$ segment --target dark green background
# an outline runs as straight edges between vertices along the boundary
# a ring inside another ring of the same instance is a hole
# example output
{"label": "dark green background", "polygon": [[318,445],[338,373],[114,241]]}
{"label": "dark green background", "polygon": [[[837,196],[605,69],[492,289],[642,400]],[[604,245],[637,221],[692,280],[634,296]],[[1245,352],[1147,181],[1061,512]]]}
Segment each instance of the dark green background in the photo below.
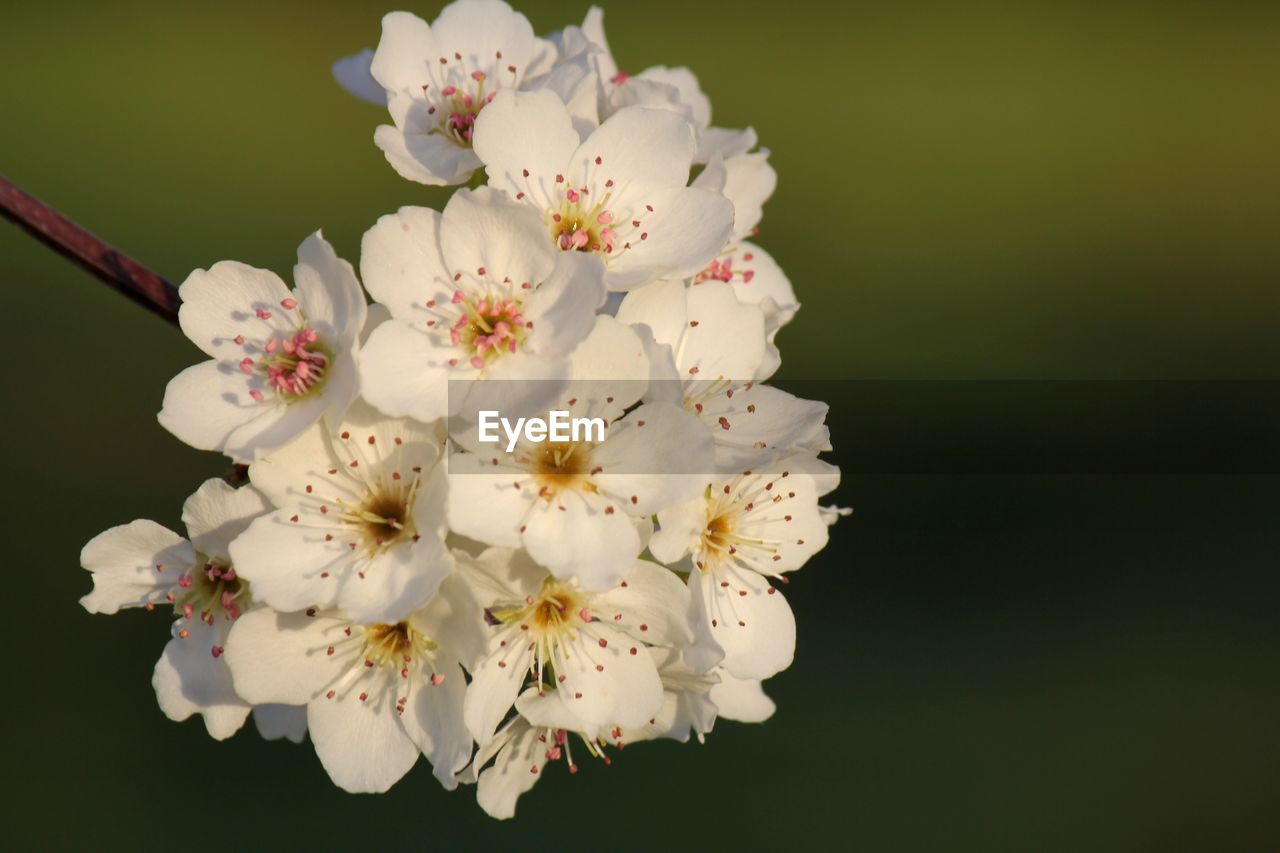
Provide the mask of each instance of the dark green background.
{"label": "dark green background", "polygon": [[[787,590],[801,630],[796,665],[769,685],[780,712],[763,728],[723,723],[705,745],[645,744],[573,778],[550,772],[507,824],[487,820],[467,790],[447,796],[421,766],[386,797],[352,797],[332,788],[308,746],[263,745],[252,732],[216,745],[197,722],[171,724],[157,710],[148,679],[168,632],[160,614],[89,617],[75,602],[90,586],[77,551],[98,530],[142,516],[177,526],[182,499],[223,463],[182,446],[154,422],[166,380],[200,356],[181,336],[6,225],[0,228],[0,285],[5,333],[3,541],[6,549],[3,839],[16,847],[598,847],[687,849],[831,847],[864,850],[1273,850],[1280,846],[1280,648],[1275,477],[849,476],[837,497],[858,510]],[[708,3],[609,2],[608,32],[623,68],[686,63],[698,71],[723,126],[755,125],[781,177],[759,238],[788,271],[806,308],[780,339],[788,378],[1277,378],[1280,352],[1280,6],[1270,3]],[[381,111],[349,99],[329,80],[329,62],[378,40],[380,3],[6,3],[0,14],[0,171],[171,279],[226,257],[287,272],[300,239],[318,226],[353,260],[362,230],[401,204],[441,204],[444,194],[399,180],[371,142]],[[585,2],[521,4],[540,31],[580,19]],[[857,430],[840,427],[836,447],[859,441]]]}

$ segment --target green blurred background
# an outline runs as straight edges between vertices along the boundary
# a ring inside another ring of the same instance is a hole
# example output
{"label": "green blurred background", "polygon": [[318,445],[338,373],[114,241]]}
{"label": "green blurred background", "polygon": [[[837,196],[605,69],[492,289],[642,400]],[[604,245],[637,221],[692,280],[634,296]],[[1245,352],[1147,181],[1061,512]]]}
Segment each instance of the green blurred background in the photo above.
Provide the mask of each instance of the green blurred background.
{"label": "green blurred background", "polygon": [[[648,744],[574,777],[548,773],[509,823],[489,822],[467,790],[446,796],[421,765],[386,797],[352,797],[332,788],[309,747],[261,743],[251,731],[216,745],[197,721],[173,725],[157,710],[148,680],[168,630],[161,614],[90,618],[75,602],[90,586],[77,551],[98,530],[142,516],[177,527],[182,499],[224,464],[180,445],[154,421],[166,380],[200,356],[182,337],[6,224],[0,227],[0,283],[6,326],[4,561],[14,581],[2,623],[9,683],[3,705],[4,839],[16,848],[282,847],[766,849],[806,846],[864,850],[1274,850],[1280,848],[1280,646],[1276,477],[849,476],[836,497],[858,510],[787,590],[801,629],[796,665],[768,685],[780,711],[763,728],[722,723],[704,745]],[[687,64],[699,74],[721,126],[755,125],[781,177],[759,238],[790,274],[805,308],[781,338],[787,378],[1280,378],[1280,5],[1272,3],[606,3],[608,33],[623,68]],[[300,239],[318,227],[353,261],[363,229],[402,204],[440,204],[445,195],[398,179],[371,142],[382,111],[348,98],[328,77],[332,60],[377,42],[383,3],[50,2],[0,9],[0,172],[171,279],[226,257],[287,272]],[[520,3],[541,32],[581,19],[586,2]],[[860,438],[837,397],[836,448]],[[429,20],[440,3],[411,7]]]}

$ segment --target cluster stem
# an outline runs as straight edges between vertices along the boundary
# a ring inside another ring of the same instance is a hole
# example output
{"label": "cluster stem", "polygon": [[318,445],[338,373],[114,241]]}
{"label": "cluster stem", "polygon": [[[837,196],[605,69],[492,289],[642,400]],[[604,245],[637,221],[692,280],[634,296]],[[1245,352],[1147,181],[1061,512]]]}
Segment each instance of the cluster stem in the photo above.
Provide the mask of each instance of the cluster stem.
{"label": "cluster stem", "polygon": [[180,300],[176,286],[158,274],[125,255],[74,223],[53,208],[19,188],[5,177],[0,176],[0,214],[55,251],[103,282],[153,313],[176,325]]}

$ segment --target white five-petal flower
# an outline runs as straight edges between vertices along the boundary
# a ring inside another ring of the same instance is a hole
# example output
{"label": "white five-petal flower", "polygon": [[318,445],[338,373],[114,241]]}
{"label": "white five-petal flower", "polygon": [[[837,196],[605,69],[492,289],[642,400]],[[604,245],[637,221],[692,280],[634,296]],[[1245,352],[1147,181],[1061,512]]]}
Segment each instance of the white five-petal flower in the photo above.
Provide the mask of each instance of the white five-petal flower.
{"label": "white five-petal flower", "polygon": [[604,120],[622,108],[635,105],[668,109],[686,117],[696,127],[699,142],[696,162],[705,163],[717,156],[728,157],[754,148],[758,139],[753,129],[733,130],[711,126],[711,101],[701,89],[695,74],[686,67],[653,66],[634,75],[621,70],[611,52],[604,30],[602,9],[593,5],[589,10],[581,27],[571,26],[561,32],[556,40],[561,53],[561,63],[570,62],[584,56],[596,70],[599,117]]}
{"label": "white five-petal flower", "polygon": [[228,639],[226,657],[239,692],[256,701],[305,705],[309,730],[318,755],[335,784],[353,793],[386,791],[412,767],[420,753],[427,756],[439,781],[451,790],[457,783],[456,774],[469,763],[473,744],[461,717],[466,684],[461,666],[482,649],[484,640],[479,606],[459,579],[445,581],[430,605],[395,623],[358,623],[336,611],[310,610],[289,614],[262,607],[240,619]]}
{"label": "white five-petal flower", "polygon": [[[408,179],[433,186],[464,183],[481,164],[471,149],[476,118],[501,90],[522,88],[550,70],[556,51],[549,42],[536,38],[527,19],[501,0],[459,0],[446,6],[431,25],[409,12],[392,12],[384,17],[382,37],[370,61],[369,73],[385,91],[393,125],[379,126],[374,139],[396,171]],[[373,96],[356,56],[334,71],[345,85],[366,100]]]}
{"label": "white five-petal flower", "polygon": [[649,350],[654,376],[647,399],[663,399],[679,403],[703,422],[716,445],[716,469],[727,473],[771,464],[783,455],[802,449],[817,452],[828,450],[827,405],[801,399],[753,380],[767,370],[770,359],[766,338],[766,318],[758,306],[740,302],[730,285],[719,281],[690,286],[674,281],[660,281],[626,294],[616,318],[637,328],[643,327],[659,346]]}
{"label": "white five-petal flower", "polygon": [[479,445],[468,431],[457,437],[471,453],[453,453],[449,459],[448,521],[451,530],[489,545],[523,548],[561,580],[575,580],[588,590],[607,590],[625,576],[644,545],[636,521],[698,494],[712,468],[712,441],[705,428],[679,405],[661,401],[644,404],[618,417],[644,393],[649,368],[643,345],[637,333],[610,317],[601,316],[592,334],[575,352],[571,400],[555,406],[576,416],[599,417],[610,422],[603,441],[531,441],[522,437],[511,454],[503,454],[492,445]]}
{"label": "white five-petal flower", "polygon": [[523,552],[494,548],[475,558],[462,557],[460,574],[472,584],[478,599],[494,602],[485,612],[493,626],[488,655],[474,668],[463,711],[469,731],[481,745],[489,743],[529,680],[539,689],[556,689],[584,731],[595,732],[606,726],[642,726],[664,706],[663,685],[647,645],[685,644],[690,640],[688,589],[674,573],[652,562],[635,560],[625,580],[605,592],[588,592],[577,585],[557,580]]}
{"label": "white five-petal flower", "polygon": [[662,737],[687,741],[691,730],[700,738],[711,730],[718,711],[709,694],[719,685],[718,676],[693,673],[682,661],[679,651],[670,647],[650,646],[637,654],[649,654],[657,668],[664,693],[663,705],[650,719],[634,726],[608,725],[603,726],[586,724],[573,710],[576,702],[567,689],[542,684],[526,689],[515,701],[516,716],[506,722],[489,743],[480,747],[471,766],[469,781],[477,781],[477,802],[490,816],[504,820],[514,815],[518,798],[534,786],[548,764],[563,760],[572,775],[579,769],[573,757],[575,739],[590,756],[611,764],[605,749]]}
{"label": "white five-petal flower", "polygon": [[745,473],[712,482],[703,498],[658,512],[659,528],[648,544],[654,557],[672,566],[689,554],[693,565],[689,583],[698,616],[695,643],[684,655],[693,670],[702,672],[719,663],[736,678],[765,679],[790,665],[794,653],[795,624],[791,609],[769,579],[784,579],[784,574],[799,568],[827,543],[828,531],[818,507],[818,497],[836,486],[837,470],[811,456],[798,456],[781,462],[781,470]]}
{"label": "white five-petal flower", "polygon": [[443,440],[435,428],[411,420],[387,419],[359,401],[334,428],[318,424],[284,449],[251,465],[250,480],[267,495],[276,510],[256,520],[230,547],[239,572],[253,584],[257,597],[279,611],[295,611],[306,607],[341,608],[349,617],[364,622],[395,622],[423,606],[452,569],[454,560],[444,545],[444,471],[439,466]]}
{"label": "white five-petal flower", "polygon": [[[512,396],[529,389],[555,389],[551,383],[517,386],[514,381],[563,379],[568,375],[568,356],[593,327],[596,310],[604,300],[603,266],[596,258],[555,252],[536,213],[495,190],[457,191],[442,213],[410,206],[380,220],[363,238],[361,270],[373,298],[388,307],[394,319],[375,328],[362,354],[362,381],[364,398],[387,414],[431,421],[450,413],[448,380],[506,380],[504,409],[520,408]],[[453,400],[455,410],[463,401]]]}
{"label": "white five-petal flower", "polygon": [[559,96],[549,91],[500,93],[476,123],[475,151],[485,165],[489,183],[531,207],[541,216],[549,240],[561,250],[600,254],[608,269],[606,280],[611,290],[626,290],[656,278],[683,278],[705,268],[728,241],[733,227],[733,206],[720,193],[686,186],[695,150],[693,128],[685,118],[668,110],[632,107],[617,112],[583,140],[575,129],[571,114]]}
{"label": "white five-petal flower", "polygon": [[[248,588],[229,559],[229,543],[254,519],[270,509],[262,495],[251,487],[236,489],[218,478],[206,481],[185,503],[182,516],[189,540],[150,520],[140,520],[107,530],[90,541],[81,552],[81,564],[93,574],[94,589],[80,601],[88,612],[112,614],[123,608],[172,607],[175,615],[171,638],[155,667],[153,683],[161,709],[169,718],[179,722],[199,712],[211,737],[225,739],[240,729],[253,706],[237,694],[222,656],[230,626],[252,604]],[[300,740],[305,729],[292,709],[256,708],[266,716],[264,734]]]}
{"label": "white five-petal flower", "polygon": [[364,295],[350,265],[338,257],[318,231],[300,245],[292,293],[275,273],[227,260],[191,274],[180,288],[179,322],[185,334],[212,359],[180,372],[168,385],[158,419],[165,428],[194,448],[222,451],[237,462],[249,462],[268,451],[279,448],[321,418],[338,419],[357,394],[356,355],[366,315]]}

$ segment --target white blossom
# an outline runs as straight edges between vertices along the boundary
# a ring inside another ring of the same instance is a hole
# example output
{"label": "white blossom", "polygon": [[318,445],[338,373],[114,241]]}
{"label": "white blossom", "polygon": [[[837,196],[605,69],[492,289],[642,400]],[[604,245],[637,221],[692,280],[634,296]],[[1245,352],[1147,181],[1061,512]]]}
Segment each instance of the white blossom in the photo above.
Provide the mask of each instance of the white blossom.
{"label": "white blossom", "polygon": [[[641,519],[696,495],[703,482],[695,475],[712,470],[711,438],[696,418],[673,403],[659,401],[643,404],[620,417],[624,409],[637,401],[645,388],[636,379],[647,376],[648,364],[638,335],[612,318],[599,317],[595,330],[575,353],[574,402],[561,405],[575,416],[598,416],[610,421],[604,441],[579,440],[530,442],[522,437],[512,454],[502,454],[491,445],[474,444],[449,459],[448,521],[451,530],[489,545],[524,548],[559,579],[575,580],[592,591],[608,589],[625,575],[644,545],[634,519]],[[601,373],[602,367],[619,379],[612,381]]]}
{"label": "white blossom", "polygon": [[595,312],[605,297],[603,265],[593,257],[556,252],[546,239],[540,220],[530,209],[489,188],[456,192],[442,213],[410,206],[382,219],[363,238],[361,270],[371,294],[389,309],[393,319],[373,331],[362,355],[363,396],[386,414],[430,421],[450,414],[449,381],[502,380],[503,408],[520,408],[512,396],[520,390],[547,388],[548,384],[515,385],[519,381],[566,378],[569,355],[594,326]]}
{"label": "white blossom", "polygon": [[228,638],[226,656],[238,691],[256,701],[305,705],[308,727],[319,758],[336,785],[352,792],[385,792],[425,753],[442,785],[452,789],[470,759],[473,745],[461,718],[466,681],[461,666],[476,654],[483,640],[479,609],[461,580],[445,583],[431,604],[401,620],[388,623],[359,623],[339,612],[313,609],[295,613],[281,613],[265,607],[243,616]]}
{"label": "white blossom", "polygon": [[[405,178],[432,186],[464,183],[481,164],[472,149],[475,120],[500,91],[525,87],[550,69],[556,54],[551,43],[536,38],[527,19],[500,0],[457,0],[445,7],[431,25],[409,12],[392,12],[384,17],[382,37],[369,63],[369,75],[384,89],[393,124],[380,126],[373,137],[391,165]],[[360,72],[360,60],[351,57],[338,79],[366,99],[373,94]]]}
{"label": "white blossom", "polygon": [[253,464],[248,472],[253,483],[266,494],[275,510],[253,522],[230,546],[239,572],[254,585],[256,596],[279,611],[295,611],[306,607],[337,608],[363,622],[396,622],[424,605],[453,568],[453,558],[444,545],[444,471],[439,466],[443,440],[436,429],[410,420],[386,418],[360,402],[334,427],[317,425],[282,450]]}
{"label": "white blossom", "polygon": [[828,528],[819,511],[818,497],[836,486],[836,470],[812,457],[800,456],[781,461],[779,471],[747,472],[711,482],[702,498],[657,513],[659,527],[648,544],[654,557],[672,566],[688,554],[692,562],[689,584],[697,612],[696,641],[686,652],[686,659],[695,670],[704,671],[719,663],[735,678],[765,679],[790,665],[795,648],[795,621],[790,607],[772,581],[786,582],[785,573],[796,570],[828,542]]}
{"label": "white blossom", "polygon": [[564,62],[585,56],[596,71],[599,116],[604,119],[626,106],[638,105],[667,109],[686,117],[697,129],[699,142],[696,162],[705,163],[717,156],[728,157],[754,148],[758,139],[754,129],[732,130],[711,126],[711,101],[702,90],[694,73],[686,67],[654,66],[634,74],[621,70],[611,52],[604,30],[602,8],[593,5],[589,10],[581,26],[569,26],[556,37]]}
{"label": "white blossom", "polygon": [[701,420],[715,444],[717,470],[727,472],[770,465],[779,458],[800,449],[818,452],[830,449],[825,404],[799,399],[788,393],[755,381],[770,362],[766,333],[767,320],[759,307],[737,300],[730,285],[716,281],[690,287],[675,281],[660,281],[628,293],[618,309],[617,320],[645,330],[659,346],[649,350],[655,380],[649,397],[679,403]]}
{"label": "white blossom", "polygon": [[159,420],[164,427],[194,448],[224,452],[238,462],[248,462],[268,451],[279,448],[321,418],[338,419],[357,395],[356,354],[366,315],[366,303],[351,266],[337,256],[318,231],[299,247],[293,292],[273,273],[228,260],[192,273],[178,290],[183,302],[178,315],[183,332],[212,359],[184,370],[168,384]]}
{"label": "white blossom", "polygon": [[758,233],[764,205],[776,187],[776,173],[768,162],[768,150],[735,154],[726,159],[717,155],[694,182],[693,186],[723,193],[735,207],[735,228],[730,241],[706,268],[693,277],[692,283],[719,282],[731,284],[733,293],[742,302],[759,306],[765,317],[767,338],[766,357],[757,376],[764,378],[772,374],[780,364],[780,355],[774,341],[778,330],[792,320],[800,307],[791,284],[773,257],[749,239]]}
{"label": "white blossom", "polygon": [[632,106],[615,114],[582,139],[561,97],[549,91],[505,92],[496,97],[476,123],[475,152],[485,164],[488,183],[533,208],[542,219],[550,242],[563,251],[594,253],[606,262],[609,289],[626,290],[656,278],[684,278],[704,269],[731,237],[733,206],[719,192],[686,186],[695,150],[694,130],[685,118],[668,110]]}
{"label": "white blossom", "polygon": [[252,709],[265,736],[301,740],[306,724],[289,708],[254,706],[235,692],[223,653],[230,627],[253,603],[247,583],[238,575],[229,555],[229,542],[255,518],[269,510],[264,497],[252,487],[236,489],[219,479],[206,481],[185,503],[182,516],[189,540],[150,520],[139,520],[103,532],[88,543],[81,553],[81,564],[93,574],[94,590],[80,600],[88,612],[112,614],[123,608],[173,608],[172,636],[156,665],[152,681],[161,708],[170,719],[181,722],[196,713],[201,714],[209,734],[220,741],[237,732]]}
{"label": "white blossom", "polygon": [[[624,746],[657,739],[705,741],[722,720],[760,724],[776,711],[762,683],[792,664],[798,622],[781,586],[828,542],[830,525],[850,510],[818,502],[838,484],[839,470],[818,458],[831,448],[825,406],[766,384],[782,364],[776,336],[800,305],[778,262],[753,243],[778,177],[754,131],[718,128],[695,73],[681,66],[622,72],[609,49],[600,8],[545,39],[503,0],[454,0],[430,23],[404,11],[386,14],[378,47],[338,60],[332,74],[353,95],[390,111],[373,139],[400,176],[436,187],[471,182],[436,209],[408,205],[378,219],[361,239],[360,280],[317,231],[299,247],[292,291],[276,274],[227,260],[191,274],[181,287],[180,327],[209,358],[170,381],[158,419],[181,440],[248,466],[249,486],[210,479],[185,503],[186,538],[146,519],[100,533],[81,553],[95,586],[81,603],[92,612],[173,607],[172,637],[153,672],[161,710],[177,721],[199,713],[213,738],[229,738],[251,714],[264,738],[310,739],[331,781],[348,792],[386,792],[425,755],[445,789],[475,783],[478,804],[495,819],[514,816],[519,798],[557,763],[576,773],[575,754],[611,763]],[[592,421],[593,428],[566,438],[547,426]],[[503,424],[498,443],[480,424]]]}
{"label": "white blossom", "polygon": [[637,559],[623,581],[605,592],[591,592],[557,579],[522,552],[491,548],[475,559],[463,559],[463,575],[473,584],[479,600],[492,602],[485,611],[493,626],[487,656],[475,667],[465,703],[465,718],[472,735],[482,746],[490,741],[527,682],[558,690],[574,716],[591,732],[607,725],[640,726],[662,709],[664,693],[656,664],[645,647],[687,643],[690,639],[688,590],[675,574],[654,563]]}

